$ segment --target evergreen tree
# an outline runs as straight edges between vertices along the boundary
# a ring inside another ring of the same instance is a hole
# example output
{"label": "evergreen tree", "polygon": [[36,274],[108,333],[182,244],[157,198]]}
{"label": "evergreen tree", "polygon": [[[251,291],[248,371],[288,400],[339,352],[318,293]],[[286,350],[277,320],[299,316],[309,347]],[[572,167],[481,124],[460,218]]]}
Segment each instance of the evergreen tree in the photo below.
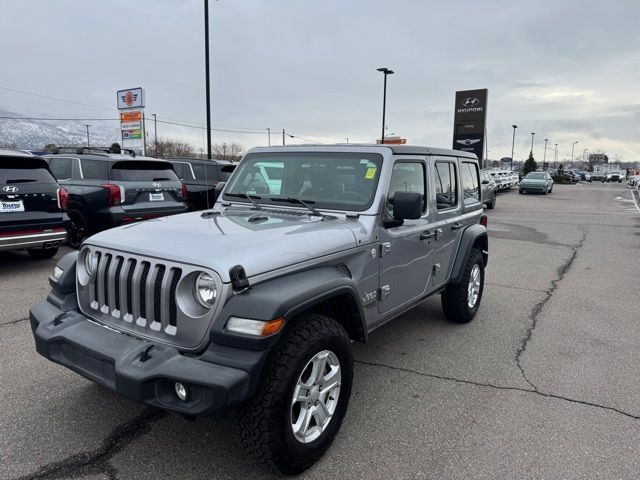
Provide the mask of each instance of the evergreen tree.
{"label": "evergreen tree", "polygon": [[537,170],[537,164],[533,156],[532,152],[531,152],[528,158],[525,162],[523,168],[523,172],[525,176],[529,173]]}

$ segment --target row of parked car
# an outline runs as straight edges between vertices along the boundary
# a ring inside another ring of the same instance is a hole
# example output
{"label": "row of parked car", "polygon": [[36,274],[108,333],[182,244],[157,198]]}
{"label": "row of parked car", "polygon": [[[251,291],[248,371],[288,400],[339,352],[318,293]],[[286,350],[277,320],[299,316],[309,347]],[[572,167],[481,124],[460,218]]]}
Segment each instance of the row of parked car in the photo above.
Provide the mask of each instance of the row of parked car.
{"label": "row of parked car", "polygon": [[0,250],[25,249],[32,258],[50,258],[56,254],[61,243],[67,240],[71,246],[77,248],[84,239],[96,232],[117,226],[142,220],[208,208],[214,204],[221,185],[228,179],[235,166],[232,162],[216,160],[180,159],[163,160],[151,157],[135,156],[134,152],[125,150],[116,153],[108,149],[92,148],[60,149],[57,153],[38,157],[22,151],[0,150]]}

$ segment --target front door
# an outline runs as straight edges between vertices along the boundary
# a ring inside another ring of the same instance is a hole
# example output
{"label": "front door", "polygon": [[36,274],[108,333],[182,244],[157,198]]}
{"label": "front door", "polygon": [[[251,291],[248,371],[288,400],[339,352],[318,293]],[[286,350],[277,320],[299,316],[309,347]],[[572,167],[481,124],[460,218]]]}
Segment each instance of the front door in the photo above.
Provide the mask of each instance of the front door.
{"label": "front door", "polygon": [[385,314],[425,294],[429,285],[432,260],[432,242],[428,235],[430,225],[426,197],[426,158],[397,159],[394,164],[383,215],[387,221],[393,220],[393,198],[396,191],[420,192],[423,196],[423,216],[416,220],[405,220],[402,226],[392,226],[388,223],[386,227],[381,229],[380,238],[381,245],[380,266],[379,313]]}

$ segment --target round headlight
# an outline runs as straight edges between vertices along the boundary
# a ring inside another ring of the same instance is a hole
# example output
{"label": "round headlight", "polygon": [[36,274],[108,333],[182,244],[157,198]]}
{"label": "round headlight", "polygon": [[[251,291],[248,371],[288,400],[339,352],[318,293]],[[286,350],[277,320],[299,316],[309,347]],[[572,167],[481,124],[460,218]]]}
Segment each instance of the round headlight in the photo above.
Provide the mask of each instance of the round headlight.
{"label": "round headlight", "polygon": [[207,273],[202,272],[196,279],[195,282],[194,295],[199,304],[206,308],[211,308],[216,301],[217,293],[216,285],[214,279]]}
{"label": "round headlight", "polygon": [[98,265],[99,254],[96,252],[87,251],[84,257],[84,262],[85,270],[90,277]]}

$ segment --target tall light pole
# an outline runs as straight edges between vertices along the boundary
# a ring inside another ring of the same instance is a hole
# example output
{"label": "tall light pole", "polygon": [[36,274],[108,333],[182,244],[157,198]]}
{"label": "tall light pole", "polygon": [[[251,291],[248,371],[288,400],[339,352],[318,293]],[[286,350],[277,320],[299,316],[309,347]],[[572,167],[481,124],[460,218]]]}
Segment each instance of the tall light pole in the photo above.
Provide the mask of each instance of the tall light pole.
{"label": "tall light pole", "polygon": [[209,10],[208,6],[209,4],[208,0],[204,0],[205,44],[205,71],[206,93],[206,105],[207,127],[207,157],[210,161],[212,158],[211,129],[211,112],[210,89],[209,40]]}
{"label": "tall light pole", "polygon": [[92,125],[86,124],[85,123],[87,135],[87,148],[90,148],[90,142],[89,127]]}
{"label": "tall light pole", "polygon": [[515,136],[516,130],[518,127],[518,126],[514,124],[512,125],[513,129],[512,150],[511,157],[511,167],[509,168],[513,169],[513,160],[514,152],[515,140]]}
{"label": "tall light pole", "polygon": [[157,124],[157,117],[155,113],[151,114],[154,118],[154,137],[155,149],[154,156],[158,158],[158,143]]}
{"label": "tall light pole", "polygon": [[270,128],[266,128],[268,135],[268,146],[272,145],[271,144],[271,130]]}
{"label": "tall light pole", "polygon": [[535,132],[531,132],[532,139],[531,140],[531,148],[530,152],[531,156],[533,156],[533,152],[534,140]]}
{"label": "tall light pole", "polygon": [[546,153],[548,140],[546,137],[545,139],[544,151],[543,156],[543,171],[545,171],[547,170],[546,165]]}
{"label": "tall light pole", "polygon": [[558,145],[556,142],[555,146],[554,161],[554,168],[555,168],[558,158]]}
{"label": "tall light pole", "polygon": [[384,144],[385,130],[386,101],[387,77],[387,76],[395,73],[394,71],[389,69],[390,68],[382,67],[376,70],[383,73],[384,79],[383,99],[382,120],[381,144]]}
{"label": "tall light pole", "polygon": [[[572,164],[573,162],[574,152],[574,148],[575,146],[578,142],[579,141],[574,141],[572,144],[571,162]],[[573,165],[572,166],[573,168]]]}

